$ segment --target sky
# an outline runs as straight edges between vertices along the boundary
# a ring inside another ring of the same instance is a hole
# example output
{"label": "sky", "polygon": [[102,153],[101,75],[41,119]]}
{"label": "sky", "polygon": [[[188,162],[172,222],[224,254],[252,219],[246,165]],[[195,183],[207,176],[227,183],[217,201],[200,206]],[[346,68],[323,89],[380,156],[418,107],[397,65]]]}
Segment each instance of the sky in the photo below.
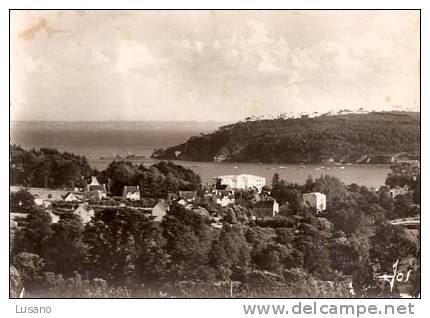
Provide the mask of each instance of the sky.
{"label": "sky", "polygon": [[384,110],[420,110],[420,19],[418,11],[11,11],[11,120],[79,121],[131,120],[208,121],[237,121],[249,116],[276,116],[282,113],[290,115],[345,109]]}

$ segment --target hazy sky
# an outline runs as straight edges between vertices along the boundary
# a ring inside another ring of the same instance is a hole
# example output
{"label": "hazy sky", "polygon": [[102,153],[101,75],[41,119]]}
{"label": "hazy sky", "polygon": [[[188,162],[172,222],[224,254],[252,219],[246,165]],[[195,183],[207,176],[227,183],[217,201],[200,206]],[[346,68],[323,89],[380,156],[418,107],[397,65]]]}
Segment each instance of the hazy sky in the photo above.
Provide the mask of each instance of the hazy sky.
{"label": "hazy sky", "polygon": [[250,115],[274,115],[282,113],[321,112],[346,108],[355,109],[362,107],[367,110],[419,109],[419,13],[410,11],[154,11],[16,11],[11,13],[11,120],[22,120],[239,120]]}

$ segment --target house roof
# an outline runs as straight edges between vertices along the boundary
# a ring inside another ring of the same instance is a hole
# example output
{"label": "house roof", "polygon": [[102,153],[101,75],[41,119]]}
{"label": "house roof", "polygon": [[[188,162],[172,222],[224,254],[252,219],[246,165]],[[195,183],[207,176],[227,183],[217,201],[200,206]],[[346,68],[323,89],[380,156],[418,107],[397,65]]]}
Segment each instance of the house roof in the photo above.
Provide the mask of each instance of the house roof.
{"label": "house roof", "polygon": [[263,200],[256,202],[254,205],[255,208],[272,208],[273,206],[276,202],[275,200]]}
{"label": "house roof", "polygon": [[179,197],[186,199],[191,199],[195,197],[196,195],[195,191],[179,191]]}
{"label": "house roof", "polygon": [[235,196],[231,194],[231,191],[225,190],[216,190],[214,194],[212,194],[218,197],[233,196],[233,197]]}
{"label": "house roof", "polygon": [[81,195],[73,193],[74,192],[70,192],[66,193],[64,196],[63,194],[63,199],[65,199],[69,197],[74,197],[76,199],[82,199],[80,198],[81,196]]}
{"label": "house roof", "polygon": [[90,192],[91,191],[103,191],[106,189],[101,185],[89,185]]}
{"label": "house roof", "polygon": [[84,204],[80,204],[74,211],[73,213],[77,213],[84,212],[88,213],[89,212],[94,211],[94,209]]}
{"label": "house roof", "polygon": [[88,185],[92,186],[95,186],[100,185],[100,184],[96,176],[92,176],[92,179],[90,184]]}
{"label": "house roof", "polygon": [[138,187],[136,186],[124,186],[124,191],[125,189],[126,193],[134,194],[135,193],[140,193],[140,191]]}

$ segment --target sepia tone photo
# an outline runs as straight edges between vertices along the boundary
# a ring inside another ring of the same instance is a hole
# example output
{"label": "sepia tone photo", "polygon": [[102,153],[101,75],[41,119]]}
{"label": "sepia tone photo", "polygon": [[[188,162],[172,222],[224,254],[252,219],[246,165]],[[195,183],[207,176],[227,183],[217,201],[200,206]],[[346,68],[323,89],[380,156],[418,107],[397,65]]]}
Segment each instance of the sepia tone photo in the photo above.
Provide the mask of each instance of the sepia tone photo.
{"label": "sepia tone photo", "polygon": [[10,10],[10,200],[9,204],[10,236],[9,274],[10,298],[421,298],[421,261],[420,26],[420,10]]}

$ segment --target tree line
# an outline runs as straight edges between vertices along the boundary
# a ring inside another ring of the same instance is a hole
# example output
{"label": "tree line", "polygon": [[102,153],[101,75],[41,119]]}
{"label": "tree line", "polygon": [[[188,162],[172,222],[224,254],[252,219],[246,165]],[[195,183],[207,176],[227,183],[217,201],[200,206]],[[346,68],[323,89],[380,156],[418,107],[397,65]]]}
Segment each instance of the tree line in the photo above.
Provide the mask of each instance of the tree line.
{"label": "tree line", "polygon": [[162,159],[176,159],[179,151],[179,158],[184,160],[213,161],[215,157],[222,155],[227,160],[234,161],[257,162],[300,163],[318,163],[332,159],[337,162],[352,162],[389,163],[392,156],[397,153],[408,152],[416,156],[420,149],[420,134],[419,113],[387,112],[373,112],[366,114],[354,114],[331,116],[321,116],[313,118],[285,118],[240,122],[222,127],[210,134],[192,137],[185,143],[162,150],[158,149],[153,156]]}
{"label": "tree line", "polygon": [[[174,203],[161,222],[154,222],[150,216],[125,207],[97,209],[94,218],[84,226],[80,218],[70,213],[63,213],[58,223],[53,223],[48,213],[27,200],[27,226],[14,232],[11,249],[13,291],[23,286],[30,297],[269,297],[397,297],[400,291],[396,285],[392,293],[388,287],[375,278],[379,274],[391,271],[395,260],[410,261],[409,269],[413,270],[408,292],[416,296],[420,293],[419,266],[420,249],[419,238],[406,229],[388,223],[390,219],[416,215],[412,194],[391,198],[385,188],[377,192],[355,185],[345,185],[335,177],[323,176],[314,180],[310,178],[302,185],[290,183],[274,175],[271,195],[281,202],[281,213],[272,220],[252,220],[252,209],[240,203],[226,207],[202,204],[208,213],[188,209]],[[327,193],[327,211],[317,216],[299,203],[302,191],[319,191]],[[211,226],[214,216],[222,219],[222,230]],[[351,280],[356,294],[350,295],[348,284]],[[174,167],[161,165],[160,170],[169,171]],[[165,181],[162,177],[158,180],[161,189]],[[122,180],[111,172],[110,177],[115,180]],[[117,174],[124,176],[121,168]]]}

